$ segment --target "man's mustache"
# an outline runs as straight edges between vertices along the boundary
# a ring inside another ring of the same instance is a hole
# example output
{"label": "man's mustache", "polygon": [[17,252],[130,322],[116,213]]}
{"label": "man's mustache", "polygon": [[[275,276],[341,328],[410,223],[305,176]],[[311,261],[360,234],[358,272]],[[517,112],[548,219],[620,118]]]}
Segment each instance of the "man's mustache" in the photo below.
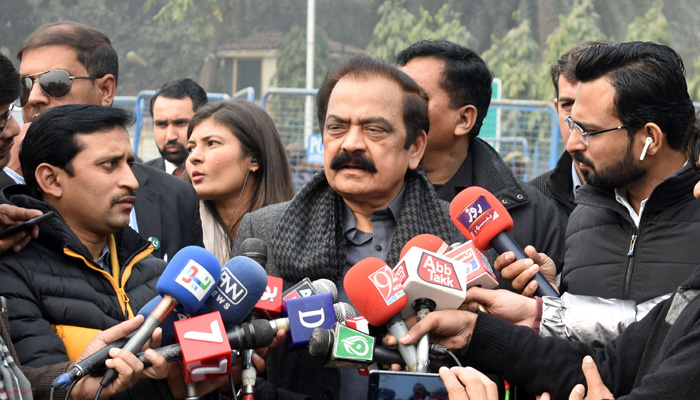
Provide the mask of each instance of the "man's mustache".
{"label": "man's mustache", "polygon": [[572,158],[576,161],[580,163],[583,163],[587,165],[592,168],[593,168],[593,166],[592,162],[588,160],[579,152],[575,152],[572,154]]}
{"label": "man's mustache", "polygon": [[334,157],[329,167],[334,170],[338,170],[342,168],[345,164],[352,164],[365,170],[373,173],[377,172],[375,164],[369,159],[367,159],[359,155],[350,154],[345,152],[342,152]]}

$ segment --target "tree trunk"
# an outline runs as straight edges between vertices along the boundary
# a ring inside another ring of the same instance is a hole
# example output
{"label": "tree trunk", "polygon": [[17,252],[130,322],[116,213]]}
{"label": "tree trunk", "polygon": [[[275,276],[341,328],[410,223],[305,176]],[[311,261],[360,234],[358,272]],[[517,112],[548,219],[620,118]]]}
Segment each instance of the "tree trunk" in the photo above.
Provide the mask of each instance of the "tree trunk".
{"label": "tree trunk", "polygon": [[554,30],[558,25],[558,17],[560,12],[559,1],[557,0],[537,0],[538,8],[538,40],[541,49],[546,49],[546,39]]}

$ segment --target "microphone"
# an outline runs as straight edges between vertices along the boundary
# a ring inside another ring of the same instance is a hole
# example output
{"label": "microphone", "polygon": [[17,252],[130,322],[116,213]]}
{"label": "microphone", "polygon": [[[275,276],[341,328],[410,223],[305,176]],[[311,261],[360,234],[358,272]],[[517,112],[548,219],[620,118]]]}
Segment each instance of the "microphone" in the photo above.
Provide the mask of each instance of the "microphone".
{"label": "microphone", "polygon": [[333,304],[332,295],[328,293],[323,294],[289,299],[284,301],[285,305],[283,309],[288,320],[289,327],[287,331],[287,336],[292,348],[297,348],[308,343],[313,329],[320,327],[325,328],[329,328],[337,321]]}
{"label": "microphone", "polygon": [[[430,251],[425,250],[419,247],[411,247],[399,264],[405,269],[406,279],[404,283],[404,290],[408,296],[408,304],[402,311],[402,317],[407,318],[416,313],[418,322],[423,319],[430,311],[446,309],[456,309],[464,302],[467,288],[467,265]],[[429,363],[429,349],[428,336],[424,335],[416,342],[417,356],[417,372],[427,372]]]}
{"label": "microphone", "polygon": [[[163,272],[157,283],[157,291],[164,298],[156,306],[153,311],[139,328],[122,348],[134,354],[146,343],[154,331],[173,310],[177,304],[181,304],[185,311],[192,313],[199,309],[205,299],[212,291],[220,278],[221,270],[220,264],[214,255],[202,247],[194,246],[188,246],[177,252]],[[113,381],[118,375],[115,370],[110,369],[105,374],[100,384],[103,388]]]}
{"label": "microphone", "polygon": [[266,267],[267,257],[267,248],[266,243],[262,240],[258,238],[246,238],[241,244],[240,250],[241,254],[240,255],[248,257],[260,264],[264,268]]}
{"label": "microphone", "polygon": [[[403,336],[408,330],[405,323],[400,315],[401,310],[408,304],[408,298],[399,280],[394,274],[391,268],[383,261],[375,257],[369,257],[359,262],[349,269],[344,278],[344,286],[347,294],[353,305],[367,320],[373,326],[385,325],[391,334],[397,338]],[[410,371],[416,372],[416,347],[412,345],[405,345],[399,344],[399,350]]]}
{"label": "microphone", "polygon": [[218,283],[205,303],[210,311],[219,311],[225,324],[230,325],[240,324],[251,311],[265,291],[267,284],[267,276],[262,266],[257,262],[246,256],[237,256],[228,261],[221,269],[221,277]]}
{"label": "microphone", "polygon": [[270,319],[280,314],[282,310],[282,301],[283,279],[281,278],[267,275],[267,287],[254,307],[253,313],[263,318]]}
{"label": "microphone", "polygon": [[436,235],[428,234],[420,234],[409,240],[402,249],[399,259],[402,259],[413,246],[439,254],[443,254],[449,250],[449,245],[443,240]]}
{"label": "microphone", "polygon": [[309,343],[309,354],[316,357],[325,359],[324,367],[343,368],[364,368],[375,362],[390,364],[404,364],[402,357],[397,351],[388,349],[380,346],[376,346],[376,338],[340,323],[336,323],[329,329],[316,328],[312,333]]}
{"label": "microphone", "polygon": [[461,262],[467,265],[467,288],[475,286],[491,289],[498,287],[498,281],[485,255],[477,248],[471,240],[457,245],[445,254],[445,256]]}
{"label": "microphone", "polygon": [[331,293],[335,302],[337,299],[337,287],[332,281],[323,278],[313,281],[306,277],[282,293],[282,301],[284,301],[292,298],[307,297],[314,295],[325,293]]}
{"label": "microphone", "polygon": [[[270,321],[264,320],[253,320],[226,331],[226,337],[232,349],[253,349],[266,347],[270,345],[275,337],[277,330]],[[176,344],[178,343],[154,349],[157,353],[163,355],[167,362],[171,362],[180,360],[182,356],[182,352],[180,344]],[[151,366],[150,362],[146,359],[143,353],[139,353],[137,356],[141,362],[143,362],[145,368]]]}
{"label": "microphone", "polygon": [[[257,319],[242,324],[227,331],[227,337],[232,349],[236,349],[240,350],[261,348],[269,346],[275,337],[278,330],[281,329],[289,330],[290,324],[290,319],[285,317],[272,320]],[[177,361],[181,359],[181,347],[178,343],[153,349],[158,353],[164,356],[167,362]],[[346,303],[341,302],[333,304],[335,318],[339,320],[345,318],[353,318],[357,315],[353,307]],[[151,366],[150,362],[146,359],[143,353],[136,355],[146,368]]]}
{"label": "microphone", "polygon": [[228,375],[231,365],[232,352],[230,343],[224,337],[225,330],[223,321],[219,312],[215,311],[206,314],[175,322],[174,326],[181,352],[183,377],[186,384],[190,384],[219,376]]}
{"label": "microphone", "polygon": [[[516,260],[528,258],[520,246],[509,233],[513,227],[513,220],[501,202],[492,194],[483,188],[476,186],[472,186],[465,189],[454,198],[450,205],[450,216],[457,227],[466,238],[473,241],[478,248],[484,251],[492,247],[500,254],[509,251],[514,252]],[[546,296],[559,297],[559,295],[542,274],[538,272],[534,278],[538,284],[536,296]]]}

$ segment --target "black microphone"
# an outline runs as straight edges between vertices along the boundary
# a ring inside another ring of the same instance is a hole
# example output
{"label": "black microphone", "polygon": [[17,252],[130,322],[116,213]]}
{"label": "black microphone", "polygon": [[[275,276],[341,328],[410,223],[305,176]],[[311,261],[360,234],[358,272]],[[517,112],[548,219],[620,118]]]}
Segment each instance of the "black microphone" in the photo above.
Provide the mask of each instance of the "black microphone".
{"label": "black microphone", "polygon": [[[244,323],[232,329],[227,331],[227,337],[230,344],[233,349],[253,349],[266,347],[270,345],[275,337],[277,329],[273,327],[270,321],[264,320],[254,320],[247,323]],[[181,359],[182,352],[179,344],[174,344],[154,349],[158,353],[164,356],[167,362],[177,361]],[[143,362],[145,368],[151,367],[151,363],[146,359],[144,353],[140,353],[136,356]]]}

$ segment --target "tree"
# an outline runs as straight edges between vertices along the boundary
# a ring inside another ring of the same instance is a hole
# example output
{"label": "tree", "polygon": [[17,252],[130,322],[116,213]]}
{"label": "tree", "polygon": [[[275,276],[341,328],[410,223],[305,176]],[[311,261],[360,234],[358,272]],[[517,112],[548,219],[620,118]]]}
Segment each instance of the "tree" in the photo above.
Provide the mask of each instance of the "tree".
{"label": "tree", "polygon": [[410,45],[422,39],[446,39],[467,46],[471,36],[466,28],[460,23],[458,14],[452,11],[448,4],[443,5],[434,16],[420,5],[418,17],[403,7],[405,0],[387,0],[378,8],[379,20],[373,30],[372,40],[367,49],[369,56],[393,61],[398,53]]}
{"label": "tree", "polygon": [[559,26],[549,36],[546,41],[547,46],[543,54],[542,62],[538,68],[537,74],[535,98],[548,101],[552,99],[554,94],[549,71],[551,66],[557,59],[571,48],[583,42],[593,40],[606,40],[605,36],[597,25],[599,17],[595,11],[591,0],[575,0],[571,12],[567,15],[559,15]]}
{"label": "tree", "polygon": [[662,2],[657,0],[644,16],[635,18],[629,26],[625,41],[645,41],[654,42],[659,44],[670,45],[670,37],[667,20],[662,11]]}
{"label": "tree", "polygon": [[536,74],[536,67],[539,55],[539,47],[531,36],[530,20],[524,20],[516,27],[508,31],[503,39],[492,38],[492,44],[490,49],[483,53],[483,58],[496,76],[502,80],[502,94],[505,99],[532,99],[534,95],[534,85]]}
{"label": "tree", "polygon": [[[306,29],[302,28],[298,25],[294,25],[285,38],[281,46],[280,53],[277,63],[277,71],[273,80],[277,80],[277,85],[281,87],[291,87],[301,88],[305,87],[306,63]],[[325,31],[316,27],[315,35],[314,70],[314,87],[319,87],[327,73],[330,62],[328,44],[328,38]]]}

